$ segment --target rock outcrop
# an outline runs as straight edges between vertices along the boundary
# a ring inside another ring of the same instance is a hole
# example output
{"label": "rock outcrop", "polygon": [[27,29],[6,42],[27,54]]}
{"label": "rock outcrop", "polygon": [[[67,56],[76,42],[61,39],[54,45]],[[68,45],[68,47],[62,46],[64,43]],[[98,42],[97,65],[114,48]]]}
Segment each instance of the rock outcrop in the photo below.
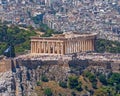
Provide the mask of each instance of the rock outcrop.
{"label": "rock outcrop", "polygon": [[[17,58],[19,59],[5,59],[4,62],[5,66],[8,66],[4,69],[6,70],[2,69],[4,71],[0,71],[0,96],[37,96],[37,95],[34,91],[35,85],[36,87],[36,82],[41,80],[41,76],[45,75],[49,80],[53,80],[57,82],[67,80],[68,76],[72,74],[80,75],[84,70],[89,70],[93,72],[100,72],[104,74],[108,74],[112,71],[112,67],[111,66],[112,62],[98,61],[86,60],[82,60],[75,58],[76,59],[66,60],[60,60],[62,61],[56,60],[43,61],[41,60],[34,60],[26,59],[28,60],[21,59]],[[3,62],[2,63],[3,65]]]}

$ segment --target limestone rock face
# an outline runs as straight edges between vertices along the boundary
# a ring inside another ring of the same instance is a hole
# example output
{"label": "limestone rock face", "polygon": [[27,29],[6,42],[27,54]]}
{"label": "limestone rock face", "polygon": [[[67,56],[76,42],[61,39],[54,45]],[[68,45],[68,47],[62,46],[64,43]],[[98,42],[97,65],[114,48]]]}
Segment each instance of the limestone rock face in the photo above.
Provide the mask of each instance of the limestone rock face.
{"label": "limestone rock face", "polygon": [[[40,60],[31,60],[11,59],[11,61],[9,60],[6,60],[6,62],[9,61],[9,62],[11,66],[9,71],[4,72],[0,73],[0,95],[3,96],[33,96],[37,96],[37,95],[34,91],[35,85],[36,87],[36,82],[41,80],[41,78],[44,74],[49,80],[59,81],[66,80],[68,78],[69,74],[69,70],[70,70],[68,66],[62,62],[62,64],[57,61],[44,61],[44,62]],[[7,63],[6,64],[7,66]]]}
{"label": "limestone rock face", "polygon": [[0,96],[15,96],[15,91],[14,93],[15,89],[15,81],[13,76],[12,71],[8,71],[6,72],[0,73]]}
{"label": "limestone rock face", "polygon": [[[107,73],[111,72],[111,63],[105,62],[96,62],[89,60],[80,60],[78,59],[65,61],[49,60],[50,61],[35,60],[13,59],[10,60],[12,61],[8,60],[10,64],[9,63],[9,67],[11,64],[10,70],[9,70],[5,72],[1,72],[0,75],[0,96],[37,96],[37,95],[34,90],[37,81],[40,81],[42,76],[45,75],[49,80],[53,80],[57,82],[67,80],[68,76],[72,74],[80,75],[84,70],[89,70],[93,72],[103,72],[103,74],[109,72]],[[7,62],[6,64],[8,64]]]}

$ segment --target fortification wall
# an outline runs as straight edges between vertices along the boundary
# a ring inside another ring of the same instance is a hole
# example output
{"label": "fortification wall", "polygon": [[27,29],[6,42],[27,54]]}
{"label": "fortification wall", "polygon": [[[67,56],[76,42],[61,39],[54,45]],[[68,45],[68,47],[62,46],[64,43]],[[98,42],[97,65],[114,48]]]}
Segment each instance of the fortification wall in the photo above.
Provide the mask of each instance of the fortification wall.
{"label": "fortification wall", "polygon": [[11,60],[9,59],[1,59],[0,62],[0,72],[6,72],[11,70]]}

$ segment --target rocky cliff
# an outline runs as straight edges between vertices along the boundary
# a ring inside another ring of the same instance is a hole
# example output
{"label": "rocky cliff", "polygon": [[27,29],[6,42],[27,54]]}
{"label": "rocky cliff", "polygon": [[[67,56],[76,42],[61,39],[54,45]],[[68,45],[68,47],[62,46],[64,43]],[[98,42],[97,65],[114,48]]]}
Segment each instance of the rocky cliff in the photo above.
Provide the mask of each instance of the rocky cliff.
{"label": "rocky cliff", "polygon": [[93,72],[100,72],[107,75],[108,74],[112,71],[112,66],[111,68],[112,62],[102,61],[83,60],[81,60],[76,58],[69,60],[48,60],[44,61],[40,60],[22,59],[18,59],[20,58],[16,59],[4,59],[4,65],[2,61],[2,64],[7,67],[3,67],[1,66],[0,70],[2,70],[0,74],[0,96],[37,96],[37,95],[34,91],[34,87],[36,86],[36,82],[41,80],[41,76],[46,75],[49,80],[53,80],[59,82],[57,81],[67,80],[68,76],[72,74],[80,75],[84,70],[89,70]]}

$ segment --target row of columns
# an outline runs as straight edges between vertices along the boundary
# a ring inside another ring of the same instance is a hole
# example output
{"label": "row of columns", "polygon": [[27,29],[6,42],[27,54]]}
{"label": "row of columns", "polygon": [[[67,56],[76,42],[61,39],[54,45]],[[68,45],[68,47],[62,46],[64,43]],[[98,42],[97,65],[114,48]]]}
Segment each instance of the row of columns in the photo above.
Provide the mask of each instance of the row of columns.
{"label": "row of columns", "polygon": [[56,41],[41,41],[43,40],[39,41],[31,41],[31,53],[41,53],[56,54],[66,54],[79,52],[84,51],[94,51],[94,40],[92,39],[88,39],[90,40],[73,40],[59,41],[60,42]]}
{"label": "row of columns", "polygon": [[42,53],[55,54],[64,54],[64,49],[63,46],[64,48],[63,42],[58,42],[52,41],[54,42],[44,41],[31,41],[31,53]]}
{"label": "row of columns", "polygon": [[92,40],[71,40],[66,42],[65,45],[65,52],[66,54],[70,53],[74,53],[84,51],[94,51],[94,40],[90,39]]}

